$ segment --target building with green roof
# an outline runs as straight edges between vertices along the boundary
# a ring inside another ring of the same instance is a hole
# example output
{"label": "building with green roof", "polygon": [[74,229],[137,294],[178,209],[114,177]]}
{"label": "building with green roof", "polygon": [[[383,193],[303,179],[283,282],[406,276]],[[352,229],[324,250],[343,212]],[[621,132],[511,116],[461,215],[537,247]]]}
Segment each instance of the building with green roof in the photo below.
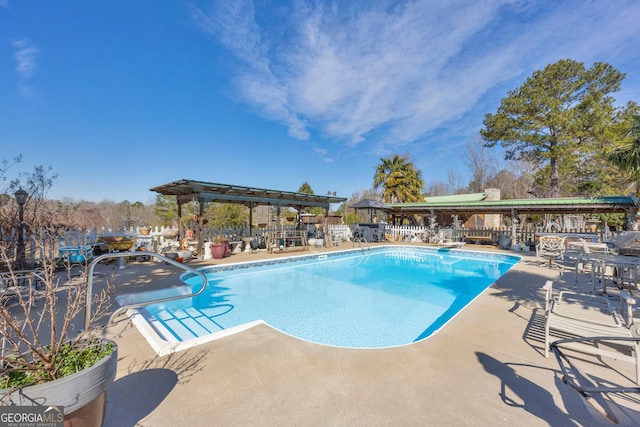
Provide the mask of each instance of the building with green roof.
{"label": "building with green roof", "polygon": [[581,214],[586,215],[619,213],[626,215],[630,222],[635,222],[639,205],[638,200],[632,196],[609,196],[580,198],[576,197],[566,198],[546,198],[487,200],[487,193],[476,193],[459,195],[432,197],[428,197],[425,202],[402,203],[389,203],[389,214],[398,219],[413,216],[423,217],[428,224],[428,218],[437,218],[440,224],[451,223],[456,216],[464,223],[474,215],[480,215],[497,214],[514,218],[520,215],[547,214]]}

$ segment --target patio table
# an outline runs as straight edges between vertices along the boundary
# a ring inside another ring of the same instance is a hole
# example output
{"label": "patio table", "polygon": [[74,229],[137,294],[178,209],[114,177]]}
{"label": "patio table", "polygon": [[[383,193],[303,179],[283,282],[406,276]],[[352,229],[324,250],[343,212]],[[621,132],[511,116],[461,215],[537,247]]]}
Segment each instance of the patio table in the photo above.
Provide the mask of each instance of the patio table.
{"label": "patio table", "polygon": [[[268,237],[269,244],[268,247],[269,252],[278,252],[282,250],[292,249],[303,250],[307,250],[307,241],[306,237],[307,235],[305,230],[287,230],[285,231],[277,231]],[[299,241],[300,245],[295,247],[295,242]]]}
{"label": "patio table", "polygon": [[[591,263],[591,279],[593,287],[593,292],[596,293],[597,282],[600,282],[602,286],[602,293],[606,294],[606,287],[605,272],[607,267],[611,267],[614,270],[612,274],[613,278],[617,277],[621,281],[619,286],[624,287],[625,280],[628,279],[630,290],[632,285],[637,289],[637,269],[640,264],[640,258],[632,256],[628,256],[603,253],[585,253],[580,256],[585,261]],[[629,270],[629,277],[625,278],[624,270]],[[600,277],[596,278],[596,270],[600,270]]]}
{"label": "patio table", "polygon": [[44,271],[36,269],[34,270],[16,270],[9,272],[0,272],[0,296],[10,296],[23,289],[28,291],[29,286],[36,290],[39,290],[39,284],[44,283]]}

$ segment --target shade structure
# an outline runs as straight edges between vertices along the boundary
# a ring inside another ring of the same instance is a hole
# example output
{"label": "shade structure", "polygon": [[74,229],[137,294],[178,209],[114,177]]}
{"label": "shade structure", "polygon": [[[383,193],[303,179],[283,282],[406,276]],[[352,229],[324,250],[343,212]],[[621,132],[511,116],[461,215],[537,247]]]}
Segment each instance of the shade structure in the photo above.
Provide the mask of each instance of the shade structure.
{"label": "shade structure", "polygon": [[388,210],[390,206],[388,206],[382,202],[376,200],[370,199],[364,199],[350,206],[350,208],[357,209],[369,209]]}
{"label": "shade structure", "polygon": [[376,200],[370,199],[364,199],[348,207],[357,210],[367,210],[369,214],[369,221],[373,223],[373,212],[377,210],[387,211],[391,208],[382,202]]}
{"label": "shade structure", "polygon": [[203,231],[204,204],[208,202],[241,204],[247,206],[250,211],[250,218],[249,223],[250,235],[253,235],[253,224],[251,214],[254,207],[263,205],[276,207],[278,217],[282,207],[293,207],[299,211],[306,207],[323,207],[328,213],[331,203],[342,203],[348,199],[345,198],[327,195],[318,195],[295,192],[216,183],[194,180],[182,179],[149,189],[163,195],[176,197],[178,204],[178,228],[179,234],[182,239],[182,205],[196,199],[199,205],[198,222],[198,253],[203,255]]}

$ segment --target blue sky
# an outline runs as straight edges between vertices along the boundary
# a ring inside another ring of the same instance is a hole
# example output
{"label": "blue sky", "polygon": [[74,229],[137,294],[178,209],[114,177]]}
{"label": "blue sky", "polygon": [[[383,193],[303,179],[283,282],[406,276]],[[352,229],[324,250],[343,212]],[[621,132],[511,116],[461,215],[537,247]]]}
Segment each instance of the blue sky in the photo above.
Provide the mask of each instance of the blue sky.
{"label": "blue sky", "polygon": [[371,188],[374,171],[381,157],[407,153],[426,181],[445,181],[451,171],[467,179],[463,157],[466,143],[477,137],[485,114],[494,113],[507,92],[520,86],[534,71],[565,57],[592,65],[595,61],[607,62],[627,75],[620,92],[613,94],[620,106],[631,100],[640,102],[640,4],[637,0],[449,1],[208,1],[156,0],[62,1],[0,0],[0,160],[22,155],[21,171],[36,165],[51,166],[58,175],[50,198],[149,202],[155,199],[152,187],[183,178],[292,191],[307,181],[318,195],[330,191],[344,197]]}

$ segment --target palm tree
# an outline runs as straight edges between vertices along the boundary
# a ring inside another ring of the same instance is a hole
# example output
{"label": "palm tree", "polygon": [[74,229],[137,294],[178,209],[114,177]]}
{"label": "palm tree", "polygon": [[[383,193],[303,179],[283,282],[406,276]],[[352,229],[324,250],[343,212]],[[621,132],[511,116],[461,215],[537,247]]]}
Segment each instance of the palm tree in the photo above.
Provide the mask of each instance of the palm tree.
{"label": "palm tree", "polygon": [[617,147],[609,157],[610,161],[622,170],[631,174],[635,180],[636,186],[636,197],[640,196],[640,115],[632,115],[630,126],[625,133],[625,137],[631,137],[631,140]]}
{"label": "palm tree", "polygon": [[390,203],[407,202],[415,202],[424,201],[422,190],[424,183],[420,171],[416,170],[412,162],[409,162],[406,156],[393,155],[387,158],[382,158],[380,164],[376,167],[376,171],[374,177],[374,189],[383,188],[383,200]]}

